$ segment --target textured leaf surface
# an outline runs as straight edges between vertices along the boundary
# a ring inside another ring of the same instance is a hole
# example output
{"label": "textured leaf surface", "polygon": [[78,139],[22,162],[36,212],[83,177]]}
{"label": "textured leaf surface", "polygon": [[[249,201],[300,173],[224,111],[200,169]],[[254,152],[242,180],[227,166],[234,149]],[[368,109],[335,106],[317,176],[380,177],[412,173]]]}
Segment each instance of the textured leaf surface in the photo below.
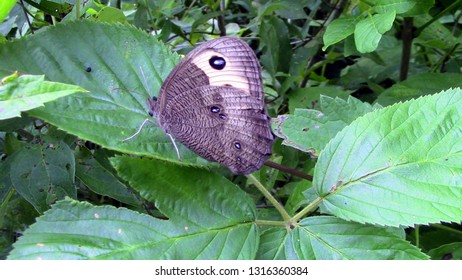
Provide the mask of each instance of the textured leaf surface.
{"label": "textured leaf surface", "polygon": [[[45,74],[48,80],[78,85],[90,91],[89,93],[80,93],[59,99],[43,108],[32,110],[29,114],[41,118],[65,131],[110,149],[141,155],[147,155],[179,162],[171,141],[161,129],[151,124],[146,125],[139,135],[130,141],[121,141],[134,133],[148,116],[146,99],[158,94],[162,82],[179,60],[179,56],[168,50],[166,46],[144,32],[128,25],[99,23],[90,21],[80,21],[66,23],[51,27],[37,35],[28,36],[0,46],[1,70],[18,71],[33,74]],[[178,143],[183,163],[198,163],[205,164],[206,162]]]}
{"label": "textured leaf surface", "polygon": [[93,154],[81,146],[80,149],[76,154],[76,177],[80,179],[86,186],[94,192],[101,195],[110,197],[127,204],[137,207],[139,207],[140,203],[133,193],[127,187],[125,183],[120,180],[114,173],[110,165],[108,166],[103,165],[100,161],[107,160],[105,155],[99,156],[98,150]]}
{"label": "textured leaf surface", "polygon": [[264,232],[261,238],[260,246],[257,258],[262,259],[300,259],[319,260],[354,259],[425,259],[429,258],[415,247],[394,232],[393,230],[369,225],[363,225],[346,221],[333,217],[318,216],[307,218],[301,221],[299,226],[289,231],[283,228],[273,228]]}
{"label": "textured leaf surface", "polygon": [[124,157],[117,157],[112,161],[121,176],[139,191],[143,197],[150,201],[155,201],[156,207],[170,219],[166,220],[158,219],[126,209],[118,209],[108,206],[98,207],[85,203],[68,200],[58,202],[32,225],[15,244],[9,259],[189,259],[251,259],[255,256],[259,239],[259,230],[253,222],[256,215],[255,207],[252,200],[241,190],[221,176],[205,170],[175,165],[164,161]]}
{"label": "textured leaf surface", "polygon": [[358,117],[374,110],[378,105],[374,107],[367,103],[364,103],[350,96],[347,101],[339,98],[332,98],[325,96],[321,96],[320,101],[320,110],[304,109],[296,109],[293,115],[281,115],[273,123],[273,130],[278,137],[284,139],[283,143],[316,156],[335,135],[346,126]]}
{"label": "textured leaf surface", "polygon": [[56,145],[48,144],[29,144],[19,150],[13,155],[15,159],[11,162],[10,173],[10,179],[16,190],[24,198],[35,207],[38,212],[42,212],[48,209],[49,205],[53,203],[57,200],[62,199],[66,196],[72,197],[76,197],[76,191],[74,183],[75,169],[75,161],[71,150],[65,143],[61,142]]}
{"label": "textured leaf surface", "polygon": [[359,52],[364,53],[370,52],[374,51],[377,47],[380,40],[385,32],[391,29],[393,23],[396,16],[395,10],[389,10],[382,13],[373,15],[369,15],[364,19],[358,22],[355,28],[354,34],[356,46]]}
{"label": "textured leaf surface", "polygon": [[323,49],[324,51],[330,46],[341,41],[354,33],[355,27],[358,21],[358,17],[348,16],[336,19],[327,26],[326,31],[323,37],[324,46]]}
{"label": "textured leaf surface", "polygon": [[459,88],[389,107],[367,114],[355,121],[339,133],[322,151],[315,169],[313,184],[317,194],[324,199],[321,209],[343,219],[391,226],[425,224],[443,221],[459,222],[462,218],[462,144],[460,140],[462,135],[462,93]]}
{"label": "textured leaf surface", "polygon": [[407,12],[417,5],[417,0],[377,0],[375,5],[374,6],[374,10],[379,13],[383,13],[391,10],[396,11],[397,14],[399,14]]}
{"label": "textured leaf surface", "polygon": [[43,106],[43,103],[52,101],[59,98],[78,92],[86,92],[83,88],[77,86],[44,81],[44,76],[22,75],[16,78],[8,79],[2,84],[0,84],[0,120],[16,117],[20,116],[22,111],[26,111],[32,109]]}

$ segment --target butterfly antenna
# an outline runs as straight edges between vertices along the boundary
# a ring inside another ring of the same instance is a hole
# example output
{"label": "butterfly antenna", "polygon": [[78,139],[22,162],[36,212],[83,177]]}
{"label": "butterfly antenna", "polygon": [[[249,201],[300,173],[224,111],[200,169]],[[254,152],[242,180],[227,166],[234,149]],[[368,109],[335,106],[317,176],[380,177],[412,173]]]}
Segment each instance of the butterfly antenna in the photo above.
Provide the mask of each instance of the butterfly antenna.
{"label": "butterfly antenna", "polygon": [[171,134],[167,134],[170,138],[174,146],[179,160],[181,160],[181,159],[180,155],[179,150],[172,135]]}
{"label": "butterfly antenna", "polygon": [[136,132],[132,135],[122,140],[122,142],[125,142],[130,140],[139,134],[144,126],[148,121],[150,121],[149,119],[145,119],[140,126]]}

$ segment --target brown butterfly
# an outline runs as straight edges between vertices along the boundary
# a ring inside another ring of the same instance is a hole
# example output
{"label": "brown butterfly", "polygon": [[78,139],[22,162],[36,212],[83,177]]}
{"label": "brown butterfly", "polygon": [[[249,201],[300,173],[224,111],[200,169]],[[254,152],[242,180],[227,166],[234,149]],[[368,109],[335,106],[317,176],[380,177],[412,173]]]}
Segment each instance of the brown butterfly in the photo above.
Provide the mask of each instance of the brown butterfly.
{"label": "brown butterfly", "polygon": [[252,49],[242,40],[230,37],[222,37],[203,44],[192,51],[176,66],[163,83],[158,98],[148,99],[149,114],[157,118],[158,124],[167,134],[207,160],[217,162],[227,167],[235,174],[248,174],[261,168],[264,163],[271,155],[274,137],[265,108],[260,65]]}

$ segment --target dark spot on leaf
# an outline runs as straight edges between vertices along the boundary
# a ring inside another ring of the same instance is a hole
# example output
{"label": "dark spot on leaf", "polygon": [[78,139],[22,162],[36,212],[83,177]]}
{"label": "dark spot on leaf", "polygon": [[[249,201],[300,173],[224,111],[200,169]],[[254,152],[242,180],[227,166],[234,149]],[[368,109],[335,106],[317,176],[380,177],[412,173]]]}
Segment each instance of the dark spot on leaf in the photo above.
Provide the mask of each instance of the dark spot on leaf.
{"label": "dark spot on leaf", "polygon": [[453,257],[452,253],[448,253],[442,256],[442,260],[449,260],[453,259]]}
{"label": "dark spot on leaf", "polygon": [[303,132],[307,132],[309,129],[310,128],[306,128],[306,127],[302,129]]}
{"label": "dark spot on leaf", "polygon": [[221,113],[220,112],[219,117],[223,120],[227,119],[226,118],[226,115]]}
{"label": "dark spot on leaf", "polygon": [[241,149],[241,144],[239,142],[235,142],[234,145],[235,148],[239,150]]}
{"label": "dark spot on leaf", "polygon": [[92,70],[92,68],[90,67],[88,67],[84,70],[87,72],[91,72]]}

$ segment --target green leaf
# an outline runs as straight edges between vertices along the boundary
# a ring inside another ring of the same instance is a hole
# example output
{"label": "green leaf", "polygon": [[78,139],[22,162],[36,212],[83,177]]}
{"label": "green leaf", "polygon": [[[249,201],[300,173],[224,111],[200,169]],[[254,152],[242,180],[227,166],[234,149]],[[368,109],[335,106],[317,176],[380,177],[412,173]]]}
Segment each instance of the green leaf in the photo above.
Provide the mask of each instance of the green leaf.
{"label": "green leaf", "polygon": [[462,260],[462,242],[455,242],[447,244],[446,244],[434,249],[431,250],[427,253],[430,255],[432,259],[438,260],[439,259],[446,260],[450,259],[451,260]]}
{"label": "green leaf", "polygon": [[374,51],[377,47],[380,40],[383,34],[387,31],[391,29],[393,23],[397,13],[393,10],[386,11],[388,12],[373,15],[369,15],[364,19],[358,22],[355,29],[354,33],[355,41],[356,46],[359,52],[364,53],[370,52]]}
{"label": "green leaf", "polygon": [[171,219],[188,219],[187,224],[191,224],[190,229],[197,226],[201,228],[220,227],[226,227],[232,223],[236,223],[252,221],[255,217],[255,205],[249,197],[235,185],[223,177],[213,172],[196,168],[176,165],[162,161],[127,157],[115,157],[111,161],[121,177],[129,182],[132,187],[138,191],[142,197],[149,201],[155,201],[159,210]]}
{"label": "green leaf", "polygon": [[452,87],[462,87],[462,75],[455,73],[422,73],[411,76],[406,80],[396,84],[386,90],[378,97],[377,102],[382,105],[390,105],[401,101],[405,101],[414,98],[435,93]]}
{"label": "green leaf", "polygon": [[347,101],[340,98],[333,98],[325,96],[321,96],[320,101],[320,110],[304,109],[295,109],[294,115],[280,115],[273,123],[273,130],[276,135],[284,140],[283,144],[309,153],[313,156],[317,157],[326,144],[341,130],[357,118],[377,108],[372,106],[368,103],[364,103],[350,96]]}
{"label": "green leaf", "polygon": [[322,49],[324,51],[330,46],[341,41],[354,33],[355,27],[361,17],[346,16],[346,17],[339,18],[334,20],[327,26],[323,39],[324,45]]}
{"label": "green leaf", "polygon": [[68,200],[58,202],[29,228],[14,246],[10,259],[186,259],[254,259],[259,241],[259,230],[253,222],[256,216],[255,204],[243,191],[223,177],[206,170],[176,165],[162,161],[123,156],[111,159],[113,164],[121,176],[125,179],[149,201],[153,201],[161,212],[167,216],[168,220],[158,219],[126,209],[106,206],[96,207],[89,204]]}
{"label": "green leaf", "polygon": [[419,4],[416,2],[421,0],[377,0],[374,6],[373,5],[374,10],[378,13],[385,13],[391,11],[395,11],[397,15],[398,14],[401,14],[407,12]]}
{"label": "green leaf", "polygon": [[[439,21],[433,21],[430,25],[425,27],[414,41],[414,43],[420,44],[427,47],[432,48],[437,48],[445,50],[452,50],[456,45],[460,44],[460,38],[454,35],[451,30],[447,28],[444,24]],[[415,27],[419,27],[426,24],[427,22],[432,21],[433,17],[428,14],[424,14],[413,19]]]}
{"label": "green leaf", "polygon": [[4,78],[0,86],[0,120],[21,116],[21,111],[25,111],[42,106],[44,102],[49,102],[68,95],[79,92],[86,92],[86,90],[77,86],[44,81],[44,76],[23,75],[17,76],[11,75]]}
{"label": "green leaf", "polygon": [[400,16],[405,17],[414,17],[414,19],[418,19],[421,17],[416,17],[428,13],[430,10],[435,4],[435,0],[411,0],[416,3],[413,8],[408,11],[404,13],[400,14]]}
{"label": "green leaf", "polygon": [[35,207],[38,212],[42,212],[48,209],[49,205],[60,199],[62,199],[67,196],[76,198],[76,190],[74,185],[75,167],[74,157],[69,147],[63,141],[56,144],[29,144],[23,147],[14,154],[10,169],[10,179],[16,191],[24,198]]}
{"label": "green leaf", "polygon": [[80,146],[80,150],[76,152],[76,177],[80,179],[89,189],[96,193],[113,198],[121,202],[137,207],[139,207],[140,203],[135,196],[120,179],[115,176],[114,171],[99,162],[99,161],[106,159],[105,157],[98,156],[97,151],[93,154],[88,150]]}
{"label": "green leaf", "polygon": [[0,3],[0,24],[4,20],[14,6],[16,4],[17,0],[2,0]]}
{"label": "green leaf", "polygon": [[123,23],[127,21],[127,19],[124,14],[122,10],[112,7],[104,7],[97,15],[97,19],[101,21],[108,22],[119,22]]}
{"label": "green leaf", "polygon": [[303,219],[298,226],[291,230],[280,228],[272,228],[264,232],[261,237],[260,247],[257,256],[260,259],[326,260],[347,259],[381,259],[428,259],[428,257],[415,247],[395,233],[395,231],[385,228],[359,224],[342,220],[334,217],[318,216]]}
{"label": "green leaf", "polygon": [[338,134],[322,151],[315,169],[313,185],[318,196],[322,198],[321,210],[347,220],[394,226],[408,226],[446,221],[460,221],[462,217],[462,144],[460,140],[462,133],[462,93],[460,89],[453,89],[431,96],[427,96],[372,112],[356,120]]}
{"label": "green leaf", "polygon": [[78,93],[47,104],[46,108],[35,109],[30,112],[32,116],[43,119],[64,131],[112,150],[161,158],[183,164],[199,163],[203,165],[210,164],[177,142],[181,157],[179,161],[171,140],[160,128],[149,124],[132,140],[124,142],[122,140],[135,133],[145,119],[149,117],[146,99],[158,94],[162,82],[179,60],[179,56],[169,51],[166,46],[144,32],[131,26],[88,21],[68,22],[51,27],[35,35],[24,37],[18,40],[0,46],[0,59],[3,67],[36,74],[45,74],[48,79],[78,85],[90,91],[90,93]]}
{"label": "green leaf", "polygon": [[292,54],[289,37],[289,33],[287,27],[283,21],[276,17],[271,17],[267,20],[262,20],[259,33],[262,48],[264,46],[263,54],[261,57],[261,63],[270,74],[273,79],[277,72],[288,72],[290,67],[289,61],[291,60]]}

